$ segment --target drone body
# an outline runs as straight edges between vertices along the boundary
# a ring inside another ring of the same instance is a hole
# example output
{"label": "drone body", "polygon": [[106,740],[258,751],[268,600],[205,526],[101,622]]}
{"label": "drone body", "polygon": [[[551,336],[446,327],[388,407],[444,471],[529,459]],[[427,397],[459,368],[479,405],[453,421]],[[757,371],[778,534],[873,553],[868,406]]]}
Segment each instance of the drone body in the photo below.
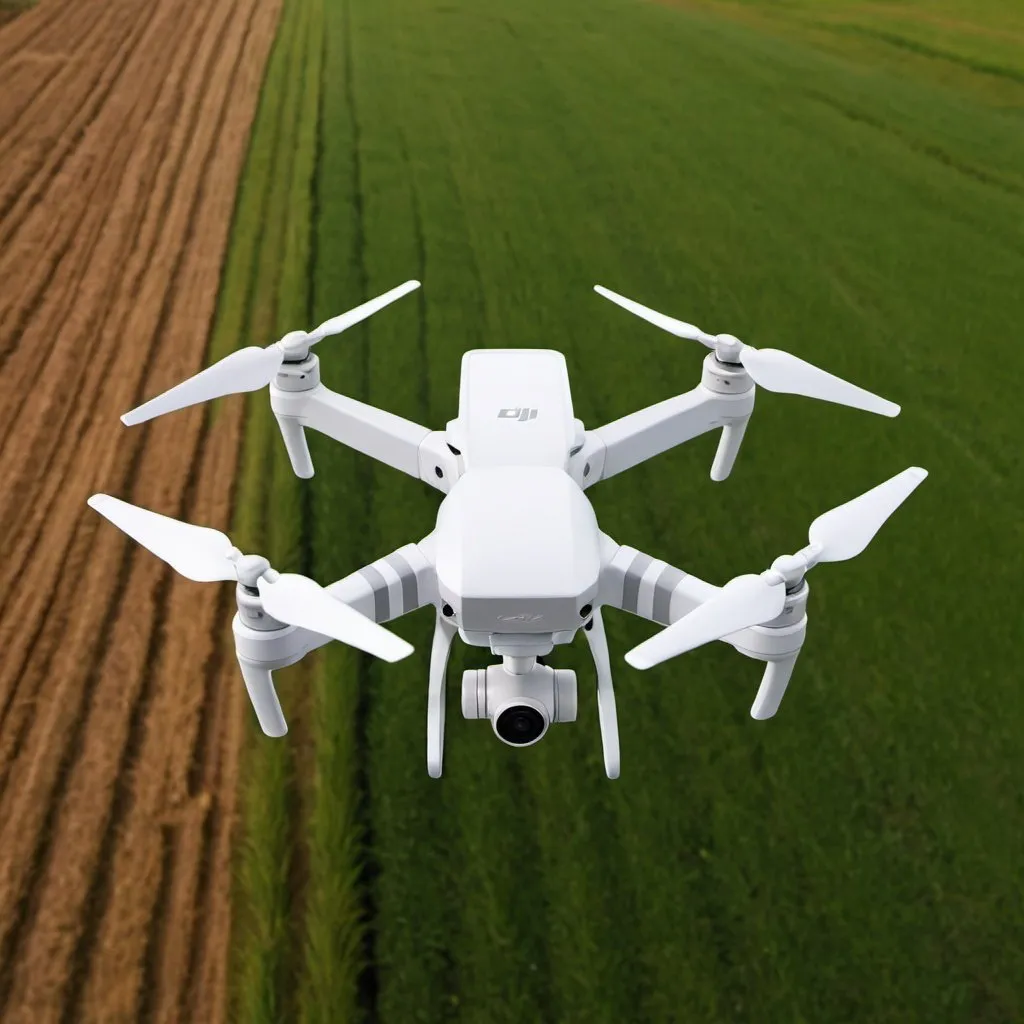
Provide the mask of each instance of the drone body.
{"label": "drone body", "polygon": [[763,572],[716,586],[603,534],[586,492],[591,486],[714,428],[722,431],[711,474],[716,481],[729,476],[754,405],[755,384],[895,416],[898,407],[780,351],[752,349],[729,335],[712,336],[598,287],[600,293],[669,332],[709,347],[700,384],[691,391],[590,431],[575,417],[565,358],[553,349],[473,350],[463,356],[458,416],[437,432],[324,388],[312,346],[358,322],[419,285],[410,282],[308,333],[296,331],[270,346],[243,349],[122,418],[129,425],[218,396],[270,386],[270,400],[295,474],[306,479],[314,474],[304,431],[309,427],[435,487],[443,494],[433,531],[324,588],[305,577],[278,573],[260,556],[243,555],[218,531],[179,522],[100,494],[90,499],[91,506],[190,580],[236,580],[238,611],[233,622],[237,660],[262,729],[273,737],[288,731],[271,676],[334,638],[394,662],[413,649],[381,625],[430,604],[437,614],[429,668],[427,758],[430,775],[442,774],[446,672],[452,639],[490,650],[502,663],[463,675],[462,710],[466,718],[487,718],[502,741],[520,747],[538,742],[552,723],[576,720],[576,674],[537,662],[583,630],[596,665],[599,716],[607,775],[619,776],[617,716],[601,608],[619,608],[666,627],[627,655],[628,663],[641,670],[717,638],[767,666],[750,714],[768,719],[779,707],[806,633],[807,571],[819,561],[841,561],[858,554],[927,473],[914,466],[813,522],[809,545]]}
{"label": "drone body", "polygon": [[570,452],[583,446],[583,425],[574,419],[566,363],[560,352],[539,350],[476,350],[463,355],[459,415],[447,432],[460,440],[456,481],[440,506],[433,544],[440,595],[469,643],[489,647],[489,636],[504,633],[548,634],[573,636],[581,623],[580,609],[595,602],[600,572],[600,542],[596,516],[582,489],[569,475]]}

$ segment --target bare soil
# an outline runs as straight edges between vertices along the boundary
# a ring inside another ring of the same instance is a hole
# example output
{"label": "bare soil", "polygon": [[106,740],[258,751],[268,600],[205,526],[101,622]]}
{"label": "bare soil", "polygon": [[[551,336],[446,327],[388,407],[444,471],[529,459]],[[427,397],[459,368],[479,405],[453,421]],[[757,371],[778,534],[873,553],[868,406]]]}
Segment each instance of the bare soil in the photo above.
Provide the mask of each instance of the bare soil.
{"label": "bare soil", "polygon": [[265,63],[277,24],[281,0],[44,0],[0,29],[0,393],[0,532],[5,544],[5,584],[0,593],[0,1019],[7,1022],[224,1020],[230,923],[231,847],[244,694],[230,651],[231,588],[181,581],[85,506],[88,495],[102,490],[170,515],[227,529],[241,428],[241,402],[223,410],[211,425],[206,409],[194,409],[144,427],[123,428],[118,415],[202,367],[238,183]]}

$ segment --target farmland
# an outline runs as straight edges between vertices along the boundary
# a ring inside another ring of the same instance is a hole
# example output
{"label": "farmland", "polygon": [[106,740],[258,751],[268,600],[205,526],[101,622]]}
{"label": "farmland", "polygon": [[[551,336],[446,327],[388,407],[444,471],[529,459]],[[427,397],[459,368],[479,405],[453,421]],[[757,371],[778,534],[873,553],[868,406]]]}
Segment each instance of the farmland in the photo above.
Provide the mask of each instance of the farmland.
{"label": "farmland", "polygon": [[[1021,630],[1018,422],[1002,389],[1021,372],[1021,355],[1007,329],[1024,313],[1020,107],[1019,25],[977,17],[992,29],[966,36],[901,9],[903,37],[922,41],[914,53],[885,40],[884,16],[834,4],[817,20],[809,5],[588,3],[287,2],[258,124],[275,119],[295,170],[274,184],[279,203],[293,195],[283,242],[264,241],[265,258],[280,260],[278,330],[311,324],[414,276],[424,291],[319,349],[327,385],[435,427],[455,414],[460,353],[473,346],[557,346],[568,355],[577,413],[591,426],[694,385],[701,351],[632,321],[591,293],[597,281],[703,326],[795,352],[903,403],[899,421],[763,393],[735,474],[724,486],[707,480],[714,440],[702,440],[591,492],[605,531],[718,582],[800,546],[811,518],[914,462],[932,469],[929,481],[859,560],[815,572],[810,638],[780,718],[763,727],[747,717],[759,670],[729,650],[707,649],[641,676],[616,661],[625,767],[618,783],[603,778],[590,668],[582,644],[559,659],[581,675],[581,720],[520,753],[457,713],[460,671],[487,659],[456,647],[450,668],[446,773],[439,784],[424,773],[425,660],[432,621],[424,611],[395,626],[421,654],[386,668],[332,648],[280,681],[283,704],[301,723],[284,752],[254,738],[240,876],[235,1001],[244,1019],[277,1020],[282,1007],[308,1021],[1013,1020],[1022,1013],[1020,804],[1015,783],[1022,705],[1012,640]],[[267,425],[250,487],[271,476],[269,535],[300,505],[310,530],[274,541],[325,583],[431,529],[436,495],[315,437],[311,485],[288,484],[279,442]],[[608,627],[618,654],[650,632],[642,623],[614,617]],[[875,34],[829,28],[859,21]]]}
{"label": "farmland", "polygon": [[[703,0],[301,0],[195,3],[43,3],[0,29],[0,473],[9,580],[0,608],[0,1016],[5,1021],[172,1019],[329,1022],[1014,1021],[1024,1016],[1024,833],[1019,782],[1024,710],[1015,642],[1022,634],[1022,473],[1013,387],[1024,367],[1012,329],[1024,318],[1024,20],[997,0],[882,3]],[[230,350],[312,325],[414,276],[424,289],[318,349],[327,385],[435,428],[455,415],[460,354],[475,346],[558,347],[568,358],[576,412],[590,427],[694,386],[704,351],[629,317],[592,293],[599,282],[675,316],[802,356],[903,404],[897,421],[763,391],[730,481],[708,480],[715,440],[708,436],[589,491],[605,532],[717,583],[801,547],[813,517],[913,463],[931,477],[858,560],[814,570],[808,640],[779,718],[762,724],[748,718],[760,667],[718,644],[642,674],[620,659],[652,627],[608,614],[623,747],[622,778],[604,778],[591,668],[582,638],[556,660],[580,676],[580,720],[517,752],[459,713],[460,672],[490,659],[456,644],[450,664],[445,777],[424,771],[427,610],[394,624],[418,653],[389,667],[332,644],[277,678],[291,733],[279,742],[260,736],[224,642],[231,589],[180,582],[83,508],[95,489],[230,532],[238,545],[326,583],[431,530],[438,495],[320,437],[310,437],[315,479],[293,479],[264,394],[231,399],[125,431],[116,415]]]}
{"label": "farmland", "polygon": [[230,516],[243,410],[232,410],[213,426],[202,409],[180,416],[170,444],[145,429],[125,433],[116,418],[139,398],[202,366],[249,128],[279,12],[275,3],[174,3],[46,3],[21,15],[0,31],[0,480],[7,578],[0,609],[0,1015],[5,1022],[223,1019],[230,931],[231,856],[242,708],[234,667],[221,659],[227,592],[186,584],[97,520],[84,502],[99,489],[175,514],[225,526]]}

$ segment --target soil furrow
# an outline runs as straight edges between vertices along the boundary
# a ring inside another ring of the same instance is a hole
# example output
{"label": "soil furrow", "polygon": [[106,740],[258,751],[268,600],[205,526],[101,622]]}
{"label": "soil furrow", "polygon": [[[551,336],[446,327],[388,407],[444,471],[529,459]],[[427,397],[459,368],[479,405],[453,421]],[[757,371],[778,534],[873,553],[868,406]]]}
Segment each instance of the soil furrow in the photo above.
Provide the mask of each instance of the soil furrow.
{"label": "soil furrow", "polygon": [[[66,331],[66,318],[77,312],[78,292],[104,227],[104,217],[121,192],[121,180],[131,152],[132,130],[147,123],[147,105],[152,103],[151,89],[135,89],[96,115],[86,132],[78,132],[67,161],[37,176],[45,193],[38,203],[34,197],[22,229],[0,255],[0,262],[6,261],[5,271],[17,274],[22,287],[0,298],[0,359],[3,363],[4,389],[17,395],[32,367],[26,368],[26,358],[40,350],[49,353],[54,336],[59,339]],[[137,64],[124,69],[137,75],[147,70]],[[154,3],[151,20],[162,7]],[[154,26],[148,22],[144,27],[151,32]]]}
{"label": "soil furrow", "polygon": [[225,1019],[237,765],[244,693],[230,649],[230,604],[220,588],[183,582],[84,506],[89,493],[102,489],[167,513],[227,528],[244,410],[241,401],[211,422],[200,408],[142,429],[125,430],[116,418],[139,399],[196,372],[203,362],[251,122],[280,4],[247,0],[119,0],[116,7],[83,0],[73,9],[45,1],[16,32],[24,56],[13,62],[12,27],[0,32],[0,74],[8,70],[0,178],[0,234],[11,243],[0,248],[0,403],[2,426],[0,517],[22,587],[4,593],[0,632],[6,655],[0,668],[0,814],[0,1015],[6,1021]]}
{"label": "soil furrow", "polygon": [[[134,152],[139,157],[126,173],[120,195],[134,195],[141,206],[140,224],[124,238],[131,243],[131,252],[118,259],[121,267],[114,299],[107,303],[102,321],[95,333],[99,340],[92,357],[75,359],[74,370],[83,375],[59,390],[81,396],[73,403],[55,402],[35,434],[36,442],[46,447],[41,451],[35,448],[32,460],[28,462],[26,488],[37,482],[42,491],[31,494],[31,517],[10,556],[15,561],[21,552],[30,552],[38,546],[38,534],[49,519],[52,503],[57,500],[77,453],[61,439],[80,436],[81,427],[93,418],[97,381],[111,370],[112,360],[132,357],[122,354],[126,315],[131,308],[139,283],[152,267],[162,227],[166,224],[175,195],[173,190],[183,150],[192,133],[203,86],[201,78],[178,89],[178,75],[170,75],[166,83],[168,90],[150,118]],[[161,131],[162,119],[186,111],[191,111],[191,120],[180,118],[173,132]],[[0,447],[0,466],[10,479],[18,470],[4,464],[3,451]],[[145,167],[152,148],[160,161],[150,160],[156,169]],[[39,465],[45,466],[40,482],[36,480]]]}
{"label": "soil furrow", "polygon": [[12,57],[32,46],[38,38],[47,34],[54,23],[60,20],[66,10],[66,6],[56,0],[45,0],[22,13],[16,19],[0,28],[0,67]]}
{"label": "soil furrow", "polygon": [[0,795],[5,790],[11,765],[17,756],[38,704],[38,697],[32,684],[31,657],[37,659],[42,677],[46,676],[52,658],[62,638],[72,611],[71,602],[58,600],[62,580],[77,578],[81,563],[76,566],[72,558],[76,547],[72,544],[65,551],[52,588],[45,592],[44,606],[50,614],[25,615],[24,645],[17,653],[23,656],[13,677],[8,699],[0,708]]}
{"label": "soil furrow", "polygon": [[[0,522],[10,523],[10,560],[24,572],[24,560],[31,557],[39,581],[47,579],[61,556],[81,509],[65,499],[79,487],[88,494],[89,481],[98,466],[95,459],[81,459],[79,449],[110,444],[117,427],[116,413],[127,406],[111,403],[109,394],[122,378],[129,388],[117,388],[118,402],[126,402],[140,371],[129,358],[112,364],[105,373],[96,372],[104,365],[92,328],[122,277],[123,251],[138,229],[130,218],[136,195],[143,191],[141,182],[132,183],[130,177],[120,194],[128,208],[114,207],[108,211],[103,236],[93,255],[83,287],[82,308],[69,322],[47,365],[63,354],[63,363],[55,366],[66,378],[83,362],[91,373],[91,389],[102,397],[94,411],[89,395],[77,382],[71,394],[54,382],[45,389],[26,389],[26,411],[9,435],[13,439],[0,453],[0,472],[12,486],[0,499]],[[0,638],[10,640],[17,651],[17,636],[28,609],[20,603],[16,616],[0,616]],[[167,286],[164,274],[152,276],[161,298],[142,310],[126,295],[122,307],[152,320],[154,306],[158,309]],[[37,480],[37,467],[46,462],[46,445],[57,445],[65,461]],[[70,407],[77,411],[70,431],[54,431],[51,427],[61,408]],[[99,344],[115,352],[120,338],[100,332]],[[4,667],[0,667],[0,695],[9,684]],[[52,509],[44,496],[59,496],[60,505]],[[152,325],[143,337],[152,337]]]}
{"label": "soil furrow", "polygon": [[[94,240],[105,227],[105,216],[121,206],[122,176],[130,162],[135,134],[145,129],[174,52],[171,47],[157,48],[148,62],[143,56],[161,35],[181,43],[177,32],[188,15],[174,4],[156,4],[138,48],[128,56],[123,72],[136,88],[115,90],[109,103],[96,115],[67,162],[48,184],[44,202],[34,207],[16,239],[0,253],[0,272],[18,273],[22,286],[17,292],[0,299],[0,353],[4,358],[4,392],[16,395],[31,367],[26,367],[26,353],[38,357],[39,349],[51,356],[55,338],[59,344],[80,315],[82,296],[78,294],[84,272],[93,266],[91,246],[78,244],[86,233]],[[30,337],[35,339],[35,348],[28,346]]]}
{"label": "soil furrow", "polygon": [[[144,760],[148,765],[162,764],[163,771],[138,776],[133,791],[133,804],[124,825],[113,869],[118,881],[101,934],[86,1001],[130,1014],[138,997],[146,952],[157,956],[164,947],[187,953],[189,927],[172,942],[145,941],[151,922],[138,892],[146,892],[148,877],[162,838],[157,827],[164,807],[177,808],[195,802],[188,795],[188,779],[195,742],[203,712],[205,667],[214,660],[223,632],[231,626],[219,588],[184,584],[174,589],[167,615],[175,627],[167,636],[156,673],[151,727],[145,739]],[[232,415],[217,418],[217,443],[203,458],[195,492],[205,497],[188,511],[191,521],[226,523],[230,507],[232,474],[240,432],[240,407]],[[175,888],[169,904],[154,927],[166,936],[178,909],[190,910],[189,901],[182,902]],[[239,57],[248,46],[221,45],[222,63],[231,63],[225,94],[239,94],[231,84],[237,73],[236,50]],[[234,25],[244,27],[251,11],[239,11]],[[185,873],[194,873],[199,864],[185,863]],[[221,91],[214,77],[210,92]],[[194,833],[186,828],[186,848]],[[214,133],[223,145],[223,129]],[[181,988],[168,979],[171,992]],[[222,122],[228,122],[226,105]],[[191,858],[197,861],[201,848]]]}
{"label": "soil furrow", "polygon": [[[108,29],[120,12],[113,6],[101,11],[90,5],[66,7],[59,22],[31,49],[22,49],[1,64],[6,81],[0,108],[0,156],[14,156],[14,161],[4,163],[0,179],[5,182],[27,155],[26,135],[38,139],[55,138],[54,127],[74,114],[74,107],[53,102],[59,88],[77,88],[79,96],[87,97],[87,92],[75,80],[79,77],[101,74],[103,69],[92,64],[91,54],[104,50]],[[82,44],[77,58],[67,47],[68,39],[79,39]],[[37,65],[42,60],[52,72],[42,76]],[[128,32],[132,27],[130,23],[123,28]]]}
{"label": "soil furrow", "polygon": [[[51,438],[57,434],[52,450],[64,457],[60,464],[49,463],[41,479],[31,476],[18,490],[18,509],[29,509],[20,516],[15,536],[23,540],[23,558],[39,550],[55,554],[59,547],[50,536],[42,546],[40,532],[44,524],[50,525],[50,504],[66,484],[69,464],[76,462],[77,448],[66,438],[81,438],[94,412],[91,402],[99,392],[98,381],[111,372],[111,360],[117,356],[126,312],[143,275],[151,265],[160,225],[164,221],[173,197],[168,188],[157,188],[153,179],[163,173],[165,182],[177,173],[176,163],[165,169],[168,144],[165,140],[158,170],[143,168],[151,147],[143,133],[135,152],[134,166],[129,165],[119,191],[121,197],[136,195],[147,204],[141,224],[135,228],[132,251],[118,275],[118,285],[124,293],[119,301],[107,306],[120,310],[120,318],[106,317],[96,343],[90,346],[87,340],[75,337],[79,346],[75,363],[87,373],[85,381],[76,381],[74,392],[77,400],[58,404],[55,414],[63,419],[44,421],[43,428]],[[162,117],[172,116],[179,98],[172,89],[163,98],[163,112],[159,103],[146,125],[158,132],[158,142],[163,124]],[[15,433],[19,445],[24,444],[28,426],[23,422]],[[29,504],[24,487],[34,483],[40,488]],[[0,456],[2,471],[9,480],[14,471]],[[12,510],[5,508],[0,512],[0,521],[14,515]],[[9,556],[16,561],[19,550],[15,546]],[[103,411],[103,417],[109,417],[112,411]]]}
{"label": "soil furrow", "polygon": [[73,621],[64,646],[60,648],[53,668],[65,683],[55,703],[46,706],[43,724],[61,726],[63,742],[51,749],[51,756],[16,765],[14,782],[0,798],[0,1009],[6,1022],[6,1005],[12,982],[18,941],[34,916],[43,892],[36,885],[43,871],[45,853],[51,842],[59,796],[69,777],[71,766],[78,760],[84,728],[82,708],[86,706],[98,670],[83,670],[84,679],[73,677],[74,665],[97,664],[101,650],[96,638],[102,630],[109,630],[116,619],[120,590],[128,569],[130,552],[123,543],[97,535],[90,537],[91,523],[75,538],[90,545],[95,559],[83,581],[94,592],[111,591],[108,600],[93,602],[90,613]]}
{"label": "soil furrow", "polygon": [[[209,764],[213,748],[204,751],[206,763],[198,792],[193,795],[188,788],[190,768],[186,755],[194,754],[201,720],[212,713],[206,700],[205,683],[211,668],[218,688],[238,692],[243,686],[230,646],[230,627],[234,602],[226,603],[219,588],[208,588],[201,602],[196,594],[184,594],[173,611],[176,631],[166,647],[158,684],[165,696],[163,709],[170,729],[154,729],[153,746],[159,744],[166,768],[165,776],[138,788],[137,815],[129,827],[143,834],[147,810],[189,808],[175,839],[176,853],[171,869],[169,897],[162,916],[151,921],[137,920],[131,932],[123,926],[130,921],[126,899],[111,908],[112,925],[120,924],[119,943],[103,941],[104,963],[97,963],[94,977],[97,1003],[106,1000],[106,975],[117,971],[117,963],[136,962],[139,941],[149,927],[154,937],[149,950],[148,972],[154,979],[158,1004],[170,1007],[185,996],[190,953],[196,938],[199,896],[211,832],[207,815],[222,812],[215,768]],[[219,509],[206,500],[207,515],[192,515],[196,521],[225,521],[229,514],[232,481],[221,472],[222,458],[207,458],[200,487],[210,497],[218,497]],[[132,833],[126,833],[120,852],[127,864],[120,875],[125,885],[144,890],[147,884],[134,850]],[[232,422],[218,418],[218,431],[226,434],[222,452],[234,459],[240,437],[241,416],[232,416]],[[252,729],[251,714],[243,719]]]}
{"label": "soil furrow", "polygon": [[[150,695],[147,669],[159,658],[165,603],[161,596],[169,583],[161,565],[145,557],[134,565],[125,600],[127,609],[136,620],[129,633],[123,617],[114,627],[126,632],[110,649],[130,660],[133,687],[128,690],[107,672],[101,672],[81,760],[72,778],[65,808],[57,822],[54,844],[69,851],[54,868],[55,878],[39,908],[37,924],[28,938],[11,997],[8,1016],[16,1021],[22,1012],[49,1020],[62,1003],[63,986],[84,908],[99,910],[98,906],[89,907],[88,893],[101,902],[89,880],[101,845],[98,832],[83,823],[94,823],[98,793],[109,795],[105,817],[112,814],[117,826],[117,780],[134,761],[132,754],[142,738],[132,726],[145,720],[134,703]],[[172,335],[172,328],[199,328],[182,335],[179,343],[155,345],[154,373],[167,368],[175,379],[183,375],[183,361],[194,366],[201,361],[215,293],[211,293],[206,322],[197,323],[196,288],[210,281],[201,246],[188,247],[201,189],[198,182],[192,210],[183,209],[185,228],[180,260],[172,273],[174,298],[157,328],[157,337]],[[188,485],[200,442],[201,417],[188,416],[173,451],[161,460],[161,476],[153,481],[143,473],[131,490],[139,504],[161,508]],[[207,82],[207,117],[201,118],[189,152],[198,155],[213,144],[219,122],[214,114],[229,77],[225,74],[222,81]],[[44,978],[51,997],[43,1008],[37,999],[27,1002],[19,977]],[[228,57],[241,39],[218,42]],[[92,793],[91,807],[82,811],[78,797]],[[153,433],[144,441],[145,452],[152,451]],[[116,701],[104,699],[107,690]]]}
{"label": "soil furrow", "polygon": [[[32,117],[33,111],[27,110],[21,139],[9,138],[9,152],[2,153],[5,169],[0,181],[0,216],[3,220],[0,238],[6,246],[13,242],[15,233],[39,200],[39,180],[36,189],[26,188],[38,167],[52,166],[51,177],[88,132],[95,118],[115,91],[126,64],[152,20],[159,6],[155,4],[148,10],[131,12],[131,0],[125,0],[125,9],[112,9],[110,17],[97,26],[96,56],[80,55],[67,61],[62,72],[54,76],[46,92],[51,100],[49,112]],[[65,94],[75,98],[73,103],[54,104],[52,100]],[[97,56],[103,56],[103,64],[96,64]]]}

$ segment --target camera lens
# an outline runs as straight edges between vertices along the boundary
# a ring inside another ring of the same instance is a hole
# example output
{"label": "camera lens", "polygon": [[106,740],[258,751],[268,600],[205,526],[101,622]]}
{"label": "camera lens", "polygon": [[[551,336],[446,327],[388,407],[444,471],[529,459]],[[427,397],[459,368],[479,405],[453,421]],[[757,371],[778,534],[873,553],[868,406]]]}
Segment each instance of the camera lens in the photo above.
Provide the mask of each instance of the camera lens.
{"label": "camera lens", "polygon": [[546,725],[544,717],[536,708],[526,705],[516,705],[505,709],[499,715],[495,723],[495,731],[504,742],[515,745],[526,745],[535,741],[544,733]]}

